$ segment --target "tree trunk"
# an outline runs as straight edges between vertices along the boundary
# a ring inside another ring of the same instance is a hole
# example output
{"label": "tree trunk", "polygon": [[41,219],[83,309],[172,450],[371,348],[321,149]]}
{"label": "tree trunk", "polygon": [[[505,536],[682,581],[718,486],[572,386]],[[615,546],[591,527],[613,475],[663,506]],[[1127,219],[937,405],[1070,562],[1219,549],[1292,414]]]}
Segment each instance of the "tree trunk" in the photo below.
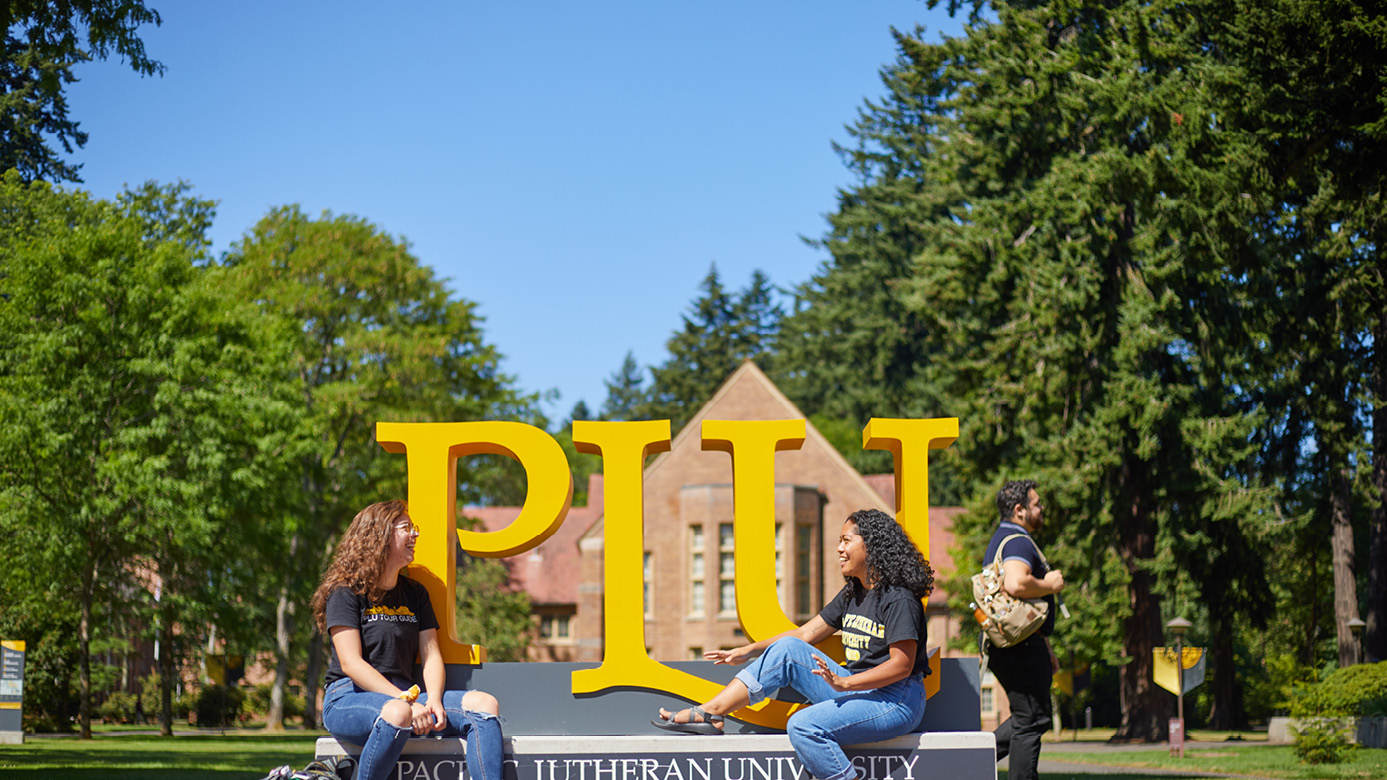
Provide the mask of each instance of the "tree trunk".
{"label": "tree trunk", "polygon": [[1329,467],[1335,476],[1331,497],[1331,548],[1333,567],[1335,618],[1339,663],[1341,669],[1357,662],[1356,638],[1347,623],[1358,617],[1357,586],[1355,571],[1355,548],[1350,505],[1351,475],[1346,459],[1336,449],[1331,450],[1336,457]]}
{"label": "tree trunk", "polygon": [[1131,660],[1119,669],[1121,722],[1112,740],[1154,742],[1166,739],[1172,702],[1170,697],[1154,683],[1154,649],[1162,644],[1162,626],[1159,603],[1153,594],[1154,576],[1139,564],[1155,557],[1155,528],[1147,502],[1148,491],[1141,476],[1144,466],[1129,457],[1122,466],[1117,495],[1129,497],[1126,517],[1118,516],[1119,551],[1130,577],[1128,587],[1130,614],[1123,622],[1125,641],[1123,655]]}
{"label": "tree trunk", "polygon": [[324,637],[315,624],[308,646],[308,658],[303,687],[304,695],[304,706],[303,725],[306,730],[317,729],[317,704],[318,682],[322,667]]}
{"label": "tree trunk", "polygon": [[1215,730],[1241,730],[1247,728],[1247,720],[1243,705],[1242,688],[1236,682],[1234,639],[1235,632],[1230,619],[1217,620],[1213,622],[1212,660],[1213,677],[1213,700],[1208,727]]}
{"label": "tree trunk", "polygon": [[173,617],[170,610],[161,609],[160,641],[161,650],[159,659],[160,687],[160,712],[159,719],[161,736],[173,737],[172,722],[172,697],[176,682],[175,656],[174,651]]}
{"label": "tree trunk", "polygon": [[79,716],[80,738],[86,740],[92,739],[91,722],[92,709],[91,702],[91,627],[93,594],[95,575],[92,564],[88,564],[84,569],[81,596],[79,630]]}
{"label": "tree trunk", "polygon": [[281,587],[276,612],[276,660],[275,675],[271,691],[271,698],[265,731],[276,732],[284,730],[284,699],[288,681],[292,607],[289,597],[289,589],[286,585]]}
{"label": "tree trunk", "polygon": [[291,564],[286,568],[278,599],[276,613],[276,666],[266,727],[266,731],[276,732],[284,730],[284,699],[288,682],[294,607],[291,597],[294,579],[294,562],[301,537],[295,533],[290,540],[288,560]]}
{"label": "tree trunk", "polygon": [[1374,330],[1373,371],[1373,394],[1376,405],[1373,414],[1373,485],[1379,503],[1371,514],[1368,557],[1368,595],[1366,609],[1365,660],[1373,663],[1387,659],[1387,447],[1382,443],[1387,441],[1387,310],[1381,310]]}

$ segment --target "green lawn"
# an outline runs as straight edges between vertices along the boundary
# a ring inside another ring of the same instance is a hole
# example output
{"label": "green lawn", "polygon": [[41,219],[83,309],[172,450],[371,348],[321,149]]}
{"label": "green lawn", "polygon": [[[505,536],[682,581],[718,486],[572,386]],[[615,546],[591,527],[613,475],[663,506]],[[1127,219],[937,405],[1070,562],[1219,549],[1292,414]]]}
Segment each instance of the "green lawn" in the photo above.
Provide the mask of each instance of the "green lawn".
{"label": "green lawn", "polygon": [[[299,769],[312,759],[314,740],[321,732],[298,732],[286,734],[181,734],[173,738],[102,735],[87,743],[73,738],[31,738],[22,746],[0,744],[0,780],[97,780],[101,778],[168,780],[258,780],[274,767],[287,763]],[[1045,774],[1048,780],[1173,780],[1172,775],[1138,774],[1104,769],[1104,765],[1203,773],[1213,773],[1296,780],[1380,780],[1387,777],[1387,750],[1356,750],[1348,763],[1315,767],[1298,764],[1289,746],[1244,746],[1233,744],[1187,751],[1186,759],[1171,758],[1165,749],[1118,752],[1065,752],[1063,743],[1048,743],[1042,752],[1042,759],[1093,766],[1090,771]],[[999,778],[1006,778],[1006,762],[999,767]]]}
{"label": "green lawn", "polygon": [[1341,764],[1312,766],[1299,763],[1290,746],[1221,746],[1205,749],[1186,750],[1185,759],[1171,757],[1166,749],[1125,752],[1064,752],[1062,744],[1046,744],[1041,758],[1075,764],[1121,766],[1207,773],[1230,774],[1302,780],[1380,780],[1387,777],[1387,749],[1361,749],[1353,752],[1349,761]]}
{"label": "green lawn", "polygon": [[90,741],[67,738],[29,738],[24,745],[0,745],[0,776],[6,780],[97,780],[105,778],[167,780],[194,780],[199,777],[220,780],[259,780],[275,767],[288,763],[299,769],[312,760],[317,732],[299,732],[283,735],[182,735],[171,738],[124,736],[98,736]]}

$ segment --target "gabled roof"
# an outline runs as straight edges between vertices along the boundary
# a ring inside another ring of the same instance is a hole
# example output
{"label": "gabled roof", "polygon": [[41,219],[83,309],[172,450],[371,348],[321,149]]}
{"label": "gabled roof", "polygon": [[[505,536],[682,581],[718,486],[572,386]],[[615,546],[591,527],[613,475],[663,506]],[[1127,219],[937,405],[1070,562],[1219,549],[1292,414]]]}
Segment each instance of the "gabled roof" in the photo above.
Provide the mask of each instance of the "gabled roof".
{"label": "gabled roof", "polygon": [[[788,397],[750,360],[746,360],[727,379],[672,440],[670,451],[658,455],[645,471],[646,476],[653,475],[687,439],[701,437],[701,422],[715,411],[720,415],[713,419],[806,419],[806,436],[802,448],[813,447],[820,450],[844,476],[859,487],[864,496],[875,503],[870,507],[894,513],[894,507],[881,502],[881,496],[817,429]],[[753,393],[763,394],[770,407],[777,409],[781,416],[777,418],[764,415],[749,417],[725,408],[724,401],[740,386],[749,382]]]}
{"label": "gabled roof", "polygon": [[[510,574],[509,581],[512,587],[527,592],[534,604],[577,604],[581,571],[578,541],[601,513],[602,474],[594,474],[589,479],[589,505],[572,507],[562,525],[549,539],[530,551],[504,560]],[[508,526],[520,513],[521,507],[465,507],[462,515],[480,522],[484,530],[493,532]]]}

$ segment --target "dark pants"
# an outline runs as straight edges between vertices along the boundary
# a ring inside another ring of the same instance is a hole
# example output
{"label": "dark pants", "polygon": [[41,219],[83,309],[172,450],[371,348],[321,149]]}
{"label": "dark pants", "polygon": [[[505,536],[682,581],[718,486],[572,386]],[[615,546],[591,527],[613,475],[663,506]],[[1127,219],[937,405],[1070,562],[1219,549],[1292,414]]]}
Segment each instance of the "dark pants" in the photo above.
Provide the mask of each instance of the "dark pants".
{"label": "dark pants", "polygon": [[989,668],[1007,693],[1011,716],[995,730],[998,761],[1010,755],[1008,780],[1035,780],[1038,776],[1038,764],[1042,737],[1052,723],[1051,694],[1052,670],[1050,656],[1042,636],[1037,633],[1018,645],[1010,648],[990,648]]}

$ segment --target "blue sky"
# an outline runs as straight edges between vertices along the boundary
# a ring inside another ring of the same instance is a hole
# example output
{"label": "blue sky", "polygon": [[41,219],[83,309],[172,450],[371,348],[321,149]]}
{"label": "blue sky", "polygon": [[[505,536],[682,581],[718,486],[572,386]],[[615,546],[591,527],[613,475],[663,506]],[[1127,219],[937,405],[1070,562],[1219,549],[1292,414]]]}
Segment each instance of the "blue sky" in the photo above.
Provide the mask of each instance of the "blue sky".
{"label": "blue sky", "polygon": [[201,196],[220,200],[213,250],[223,252],[273,206],[299,202],[308,212],[354,213],[411,242],[415,254],[447,281],[454,294],[479,304],[487,339],[506,356],[502,367],[526,391],[557,391],[544,408],[558,420],[581,398],[595,410],[605,398],[604,384],[630,349],[642,366],[656,364],[713,262],[730,290],[743,287],[758,267],[785,290],[809,279],[826,256],[800,239],[822,235],[838,189],[852,180],[832,149],[865,99],[882,95],[878,70],[896,57],[890,27],[957,35],[962,23],[916,0],[729,2],[493,2],[489,3],[221,2],[147,0],[163,16],[163,26],[142,31],[149,53],[168,67],[161,78],[140,78],[117,60],[80,66],[69,109],[91,139],[69,159],[82,163],[83,189],[111,198],[128,182],[187,180]]}

